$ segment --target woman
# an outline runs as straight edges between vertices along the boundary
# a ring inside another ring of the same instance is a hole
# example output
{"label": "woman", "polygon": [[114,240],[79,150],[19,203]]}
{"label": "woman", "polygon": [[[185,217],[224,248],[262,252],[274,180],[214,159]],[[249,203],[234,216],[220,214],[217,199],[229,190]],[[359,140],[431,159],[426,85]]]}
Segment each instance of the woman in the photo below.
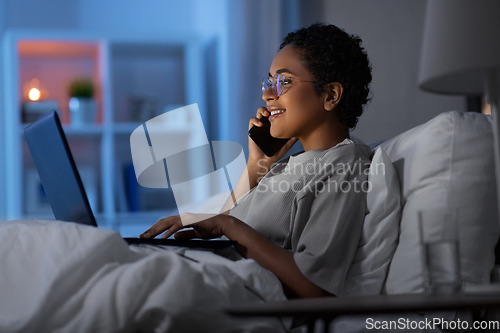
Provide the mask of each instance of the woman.
{"label": "woman", "polygon": [[[288,297],[315,297],[339,294],[359,241],[362,223],[365,215],[366,173],[369,161],[369,147],[352,142],[349,137],[349,130],[354,128],[368,98],[371,70],[366,53],[360,46],[361,40],[332,25],[317,24],[289,34],[284,40],[271,65],[269,76],[262,81],[263,97],[267,107],[258,108],[256,117],[250,119],[249,126],[262,126],[260,117],[269,117],[272,136],[279,138],[291,138],[273,157],[267,157],[253,141],[249,139],[249,156],[246,171],[233,191],[237,201],[230,211],[190,225],[193,229],[175,233],[175,238],[213,238],[222,236],[237,241],[236,250],[245,258],[252,258],[279,278]],[[140,237],[150,238],[166,231],[162,237],[168,237],[184,227],[178,215],[160,220]],[[276,164],[298,139],[306,151]],[[251,190],[246,193],[244,185],[249,183]]]}

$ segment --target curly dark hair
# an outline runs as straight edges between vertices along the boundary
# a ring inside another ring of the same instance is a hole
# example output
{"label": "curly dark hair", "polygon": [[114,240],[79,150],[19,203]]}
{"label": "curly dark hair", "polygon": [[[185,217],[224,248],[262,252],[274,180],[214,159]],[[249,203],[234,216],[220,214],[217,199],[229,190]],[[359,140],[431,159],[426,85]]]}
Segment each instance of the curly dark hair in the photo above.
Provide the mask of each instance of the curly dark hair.
{"label": "curly dark hair", "polygon": [[363,112],[363,105],[369,101],[369,85],[372,79],[371,68],[366,52],[361,46],[361,39],[357,36],[349,34],[334,25],[328,25],[317,23],[307,28],[303,28],[290,33],[285,38],[280,46],[280,50],[289,44],[299,50],[305,66],[313,75],[319,81],[315,83],[315,90],[318,94],[323,93],[329,83],[336,82],[341,83],[344,89],[342,97],[338,105],[339,109],[340,121],[350,129],[355,127],[359,117]]}

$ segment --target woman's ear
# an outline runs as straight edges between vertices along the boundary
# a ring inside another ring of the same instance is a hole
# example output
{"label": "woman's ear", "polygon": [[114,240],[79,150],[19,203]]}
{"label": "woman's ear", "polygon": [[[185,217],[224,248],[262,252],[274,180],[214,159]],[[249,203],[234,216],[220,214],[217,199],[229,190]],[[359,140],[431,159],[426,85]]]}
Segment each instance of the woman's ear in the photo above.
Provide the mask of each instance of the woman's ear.
{"label": "woman's ear", "polygon": [[334,82],[327,85],[327,91],[324,102],[324,106],[325,110],[330,111],[332,111],[337,105],[339,103],[343,93],[343,87],[340,83],[336,82]]}

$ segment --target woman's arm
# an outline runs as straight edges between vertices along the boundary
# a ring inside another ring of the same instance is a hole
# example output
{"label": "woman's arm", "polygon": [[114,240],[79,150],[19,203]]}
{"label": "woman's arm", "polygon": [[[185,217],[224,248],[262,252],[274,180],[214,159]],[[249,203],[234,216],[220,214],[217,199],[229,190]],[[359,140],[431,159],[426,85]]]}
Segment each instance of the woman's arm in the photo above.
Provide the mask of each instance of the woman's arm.
{"label": "woman's arm", "polygon": [[262,176],[266,174],[268,170],[261,168],[255,164],[247,164],[247,165],[236,185],[234,187],[230,197],[227,200],[221,210],[221,214],[229,214],[229,212],[234,203],[242,196],[250,190],[257,186],[259,181]]}
{"label": "woman's arm", "polygon": [[[233,204],[235,202],[243,195],[259,184],[260,179],[266,175],[274,164],[282,158],[286,153],[298,140],[297,138],[292,138],[273,156],[269,157],[264,154],[254,141],[249,138],[248,140],[249,158],[245,170],[233,190],[233,191],[221,210],[220,213],[227,215]],[[261,127],[263,125],[259,119],[262,117],[267,117],[271,114],[265,107],[261,107],[257,111],[256,117],[250,119],[249,124],[249,129],[253,126]]]}
{"label": "woman's arm", "polygon": [[305,277],[299,269],[294,260],[292,252],[284,249],[271,242],[249,226],[234,218],[224,225],[224,233],[229,239],[237,241],[235,248],[243,257],[253,259],[262,266],[275,274],[281,282],[288,298],[297,298],[333,296],[314,284]]}
{"label": "woman's arm", "polygon": [[[314,284],[305,277],[299,269],[294,260],[293,253],[272,243],[252,228],[237,218],[221,214],[213,216],[185,213],[179,216],[168,217],[159,221],[140,237],[147,238],[152,238],[165,231],[161,238],[166,238],[175,233],[176,239],[205,238],[215,238],[224,235],[231,240],[237,241],[235,248],[243,257],[253,259],[262,266],[276,275],[282,284],[286,295],[290,298],[297,298],[329,296],[330,294]],[[177,231],[186,227],[192,227],[193,230]],[[190,221],[200,221],[192,223]]]}

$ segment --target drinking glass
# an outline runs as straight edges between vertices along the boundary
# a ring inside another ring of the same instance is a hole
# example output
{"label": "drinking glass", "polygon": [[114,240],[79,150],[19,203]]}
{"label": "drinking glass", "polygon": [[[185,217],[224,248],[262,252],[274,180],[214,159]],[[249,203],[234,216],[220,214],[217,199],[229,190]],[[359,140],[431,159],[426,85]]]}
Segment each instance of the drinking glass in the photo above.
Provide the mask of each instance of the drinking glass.
{"label": "drinking glass", "polygon": [[424,284],[424,289],[427,294],[454,294],[459,292],[461,288],[460,269],[459,241],[458,215],[456,210],[448,209],[433,209],[420,211],[418,216],[420,240],[423,262]]}

